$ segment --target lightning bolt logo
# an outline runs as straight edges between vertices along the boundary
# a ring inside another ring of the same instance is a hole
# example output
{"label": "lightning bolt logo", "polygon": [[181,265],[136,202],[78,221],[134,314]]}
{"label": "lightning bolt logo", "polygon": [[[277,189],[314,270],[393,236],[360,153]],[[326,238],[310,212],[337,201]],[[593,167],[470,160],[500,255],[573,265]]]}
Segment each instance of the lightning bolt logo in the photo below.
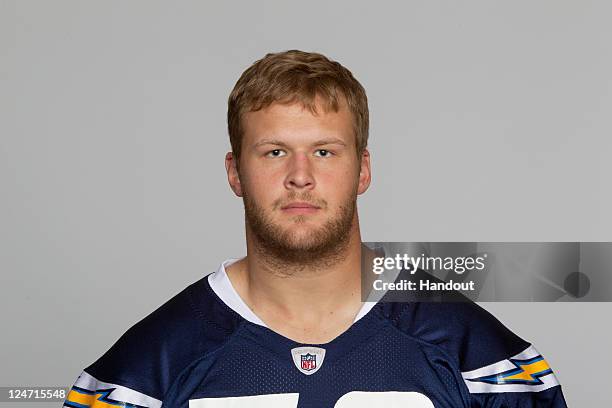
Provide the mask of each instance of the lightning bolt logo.
{"label": "lightning bolt logo", "polygon": [[64,405],[65,407],[74,408],[144,408],[146,407],[112,399],[108,397],[115,389],[113,388],[97,390],[93,391],[74,386],[70,391]]}
{"label": "lightning bolt logo", "polygon": [[500,385],[503,384],[514,384],[537,385],[543,384],[540,378],[553,372],[549,365],[543,357],[540,355],[538,356],[527,360],[511,359],[509,361],[514,364],[516,368],[495,374],[472,379],[469,379],[469,381]]}

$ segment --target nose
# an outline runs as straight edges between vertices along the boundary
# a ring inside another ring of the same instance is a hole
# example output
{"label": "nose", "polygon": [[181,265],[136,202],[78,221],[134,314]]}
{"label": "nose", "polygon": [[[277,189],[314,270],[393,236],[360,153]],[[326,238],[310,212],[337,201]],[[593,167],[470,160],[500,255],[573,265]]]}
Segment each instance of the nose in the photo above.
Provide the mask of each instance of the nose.
{"label": "nose", "polygon": [[312,165],[307,154],[299,152],[293,155],[287,163],[288,167],[288,171],[285,180],[285,188],[292,190],[310,190],[314,188],[315,182]]}

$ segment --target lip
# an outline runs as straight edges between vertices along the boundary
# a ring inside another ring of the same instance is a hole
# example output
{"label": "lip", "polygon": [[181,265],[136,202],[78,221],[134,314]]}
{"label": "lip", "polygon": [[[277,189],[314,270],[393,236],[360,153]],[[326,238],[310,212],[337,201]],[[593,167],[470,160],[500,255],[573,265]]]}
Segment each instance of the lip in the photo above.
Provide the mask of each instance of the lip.
{"label": "lip", "polygon": [[294,214],[304,214],[313,213],[320,209],[320,207],[304,202],[294,202],[280,208],[282,211]]}
{"label": "lip", "polygon": [[318,209],[319,207],[306,202],[294,202],[282,207],[282,209],[297,208],[313,208]]}

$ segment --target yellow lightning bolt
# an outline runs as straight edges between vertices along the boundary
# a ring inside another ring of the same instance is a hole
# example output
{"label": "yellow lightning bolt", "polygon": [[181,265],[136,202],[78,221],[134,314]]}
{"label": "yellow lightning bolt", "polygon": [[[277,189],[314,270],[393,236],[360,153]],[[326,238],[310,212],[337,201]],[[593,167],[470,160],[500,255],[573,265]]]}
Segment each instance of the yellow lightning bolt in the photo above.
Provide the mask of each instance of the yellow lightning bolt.
{"label": "yellow lightning bolt", "polygon": [[[100,400],[101,397],[107,395],[107,393],[98,392],[94,394],[88,394],[82,393],[76,390],[72,389],[68,394],[67,401],[82,405],[86,407],[95,408],[116,408],[119,406],[117,404],[113,404],[106,402]],[[125,406],[125,403],[121,403],[120,407],[121,406]]]}
{"label": "yellow lightning bolt", "polygon": [[518,364],[522,370],[521,372],[508,376],[504,376],[500,379],[502,383],[503,382],[514,381],[512,380],[534,381],[536,377],[533,376],[544,372],[550,370],[550,367],[546,361],[543,359],[529,364],[521,365],[523,364]]}

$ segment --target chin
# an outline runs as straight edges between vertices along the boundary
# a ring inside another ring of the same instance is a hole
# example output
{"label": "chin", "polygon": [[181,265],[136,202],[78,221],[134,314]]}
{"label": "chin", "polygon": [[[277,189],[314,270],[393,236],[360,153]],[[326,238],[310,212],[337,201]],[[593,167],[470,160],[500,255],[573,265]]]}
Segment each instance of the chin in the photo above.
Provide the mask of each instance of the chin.
{"label": "chin", "polygon": [[324,233],[323,228],[319,225],[315,225],[312,223],[301,223],[299,224],[293,225],[283,228],[284,235],[300,241],[311,241],[317,236],[319,236]]}
{"label": "chin", "polygon": [[277,220],[276,226],[284,231],[290,232],[307,231],[311,231],[322,227],[324,220],[316,219],[315,218],[302,215],[294,215],[289,219],[281,220]]}
{"label": "chin", "polygon": [[291,246],[302,247],[314,247],[320,244],[318,237],[325,236],[324,232],[321,228],[312,225],[308,226],[302,224],[302,225],[285,228],[281,229],[284,231],[281,235],[287,238],[287,242],[291,244]]}
{"label": "chin", "polygon": [[324,246],[323,242],[308,240],[296,241],[292,241],[286,242],[285,245],[286,249],[290,251],[297,252],[308,253],[314,251],[319,252],[320,248]]}

